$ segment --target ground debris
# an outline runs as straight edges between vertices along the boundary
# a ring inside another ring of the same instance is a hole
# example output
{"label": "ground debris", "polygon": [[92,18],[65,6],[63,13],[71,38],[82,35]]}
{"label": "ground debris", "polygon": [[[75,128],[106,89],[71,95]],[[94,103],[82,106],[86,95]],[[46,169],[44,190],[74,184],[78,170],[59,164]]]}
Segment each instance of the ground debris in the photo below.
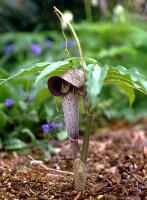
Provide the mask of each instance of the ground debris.
{"label": "ground debris", "polygon": [[5,200],[23,200],[27,199],[34,200],[43,200],[47,199],[62,200],[98,200],[96,199],[105,200],[147,200],[147,156],[146,149],[147,133],[143,130],[139,130],[139,128],[122,128],[118,130],[112,130],[108,129],[97,134],[93,136],[90,145],[88,164],[87,184],[84,192],[79,193],[74,190],[74,186],[72,168],[72,158],[68,150],[69,146],[67,141],[61,144],[61,150],[58,155],[48,159],[42,160],[37,155],[35,160],[35,155],[25,156],[21,156],[14,153],[10,154],[5,152],[0,152],[0,199]]}

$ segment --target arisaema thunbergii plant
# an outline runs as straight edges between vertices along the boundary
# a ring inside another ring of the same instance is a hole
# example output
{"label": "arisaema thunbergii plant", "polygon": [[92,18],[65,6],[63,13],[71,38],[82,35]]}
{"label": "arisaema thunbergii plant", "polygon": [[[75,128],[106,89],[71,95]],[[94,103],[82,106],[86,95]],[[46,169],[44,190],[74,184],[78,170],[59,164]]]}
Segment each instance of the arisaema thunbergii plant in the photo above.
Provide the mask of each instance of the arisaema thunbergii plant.
{"label": "arisaema thunbergii plant", "polygon": [[[118,86],[123,90],[128,97],[131,106],[134,101],[135,97],[134,92],[135,89],[147,95],[147,82],[141,74],[135,69],[127,69],[122,66],[115,67],[106,65],[102,67],[98,63],[97,61],[91,58],[83,57],[83,56],[79,40],[71,24],[67,22],[76,41],[79,51],[80,57],[70,57],[66,60],[49,63],[45,62],[35,64],[31,67],[22,69],[12,76],[6,79],[0,79],[0,85],[5,83],[5,82],[14,78],[18,78],[26,76],[30,76],[36,74],[35,85],[41,80],[46,78],[49,91],[54,96],[60,96],[61,98],[62,106],[64,114],[65,122],[73,155],[73,162],[74,176],[75,188],[78,192],[84,190],[86,179],[87,159],[89,142],[91,131],[93,116],[95,108],[96,108],[97,100],[103,86],[109,84],[114,84]],[[85,133],[81,150],[81,153],[78,146],[79,126],[79,101],[80,97],[82,97],[85,110],[87,114],[87,121],[85,129]],[[59,18],[62,19],[62,13],[56,8],[54,8]],[[64,37],[65,35],[63,31]]]}

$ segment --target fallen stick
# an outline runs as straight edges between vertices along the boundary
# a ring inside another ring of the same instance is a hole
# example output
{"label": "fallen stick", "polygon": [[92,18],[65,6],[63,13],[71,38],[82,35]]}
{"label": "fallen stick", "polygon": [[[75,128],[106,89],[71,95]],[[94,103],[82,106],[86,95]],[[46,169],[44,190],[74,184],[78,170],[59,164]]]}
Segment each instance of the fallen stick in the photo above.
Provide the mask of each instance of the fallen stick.
{"label": "fallen stick", "polygon": [[30,161],[34,161],[30,163],[32,164],[31,165],[35,164],[33,165],[38,165],[42,166],[45,170],[50,171],[57,172],[55,173],[60,173],[64,174],[73,175],[73,172],[59,170],[51,168],[48,167],[43,164],[43,161],[37,160],[35,160],[32,156],[28,155],[28,158],[32,160]]}

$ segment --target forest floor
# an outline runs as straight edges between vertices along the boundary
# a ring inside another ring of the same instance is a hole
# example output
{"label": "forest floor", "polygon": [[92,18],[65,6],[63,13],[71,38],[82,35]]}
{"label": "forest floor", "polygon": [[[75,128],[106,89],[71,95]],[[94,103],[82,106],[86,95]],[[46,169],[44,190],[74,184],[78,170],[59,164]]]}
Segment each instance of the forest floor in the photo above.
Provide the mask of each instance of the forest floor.
{"label": "forest floor", "polygon": [[49,200],[53,199],[58,200],[131,200],[147,200],[147,125],[147,121],[134,125],[123,124],[119,123],[114,126],[108,126],[110,127],[97,130],[95,134],[91,137],[88,160],[88,167],[86,187],[83,192],[79,192],[75,191],[73,178],[71,153],[68,141],[62,142],[56,146],[60,152],[50,158],[41,160],[39,154],[25,155],[19,155],[15,152],[12,153],[0,152],[0,200],[38,200]]}

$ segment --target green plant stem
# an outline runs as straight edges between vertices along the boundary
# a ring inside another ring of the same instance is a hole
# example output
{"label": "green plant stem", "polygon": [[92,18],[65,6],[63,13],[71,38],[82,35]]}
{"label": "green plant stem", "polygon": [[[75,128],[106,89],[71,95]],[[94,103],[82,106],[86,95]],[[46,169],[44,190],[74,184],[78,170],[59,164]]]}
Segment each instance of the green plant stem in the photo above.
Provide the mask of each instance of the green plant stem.
{"label": "green plant stem", "polygon": [[92,125],[93,119],[93,112],[89,113],[87,115],[87,122],[86,129],[83,142],[81,154],[81,158],[82,162],[86,165],[87,161],[88,151],[89,147],[89,143],[91,132]]}
{"label": "green plant stem", "polygon": [[[77,35],[73,27],[70,23],[71,22],[66,21],[66,22],[68,25],[77,43],[78,48],[81,61],[84,72],[85,72],[85,66],[86,68],[85,63],[83,57],[83,55],[80,43]],[[63,19],[63,13],[58,9],[54,6],[55,7],[53,7],[56,13],[58,13]]]}
{"label": "green plant stem", "polygon": [[85,10],[87,20],[90,24],[92,21],[92,12],[91,7],[90,0],[84,0]]}

